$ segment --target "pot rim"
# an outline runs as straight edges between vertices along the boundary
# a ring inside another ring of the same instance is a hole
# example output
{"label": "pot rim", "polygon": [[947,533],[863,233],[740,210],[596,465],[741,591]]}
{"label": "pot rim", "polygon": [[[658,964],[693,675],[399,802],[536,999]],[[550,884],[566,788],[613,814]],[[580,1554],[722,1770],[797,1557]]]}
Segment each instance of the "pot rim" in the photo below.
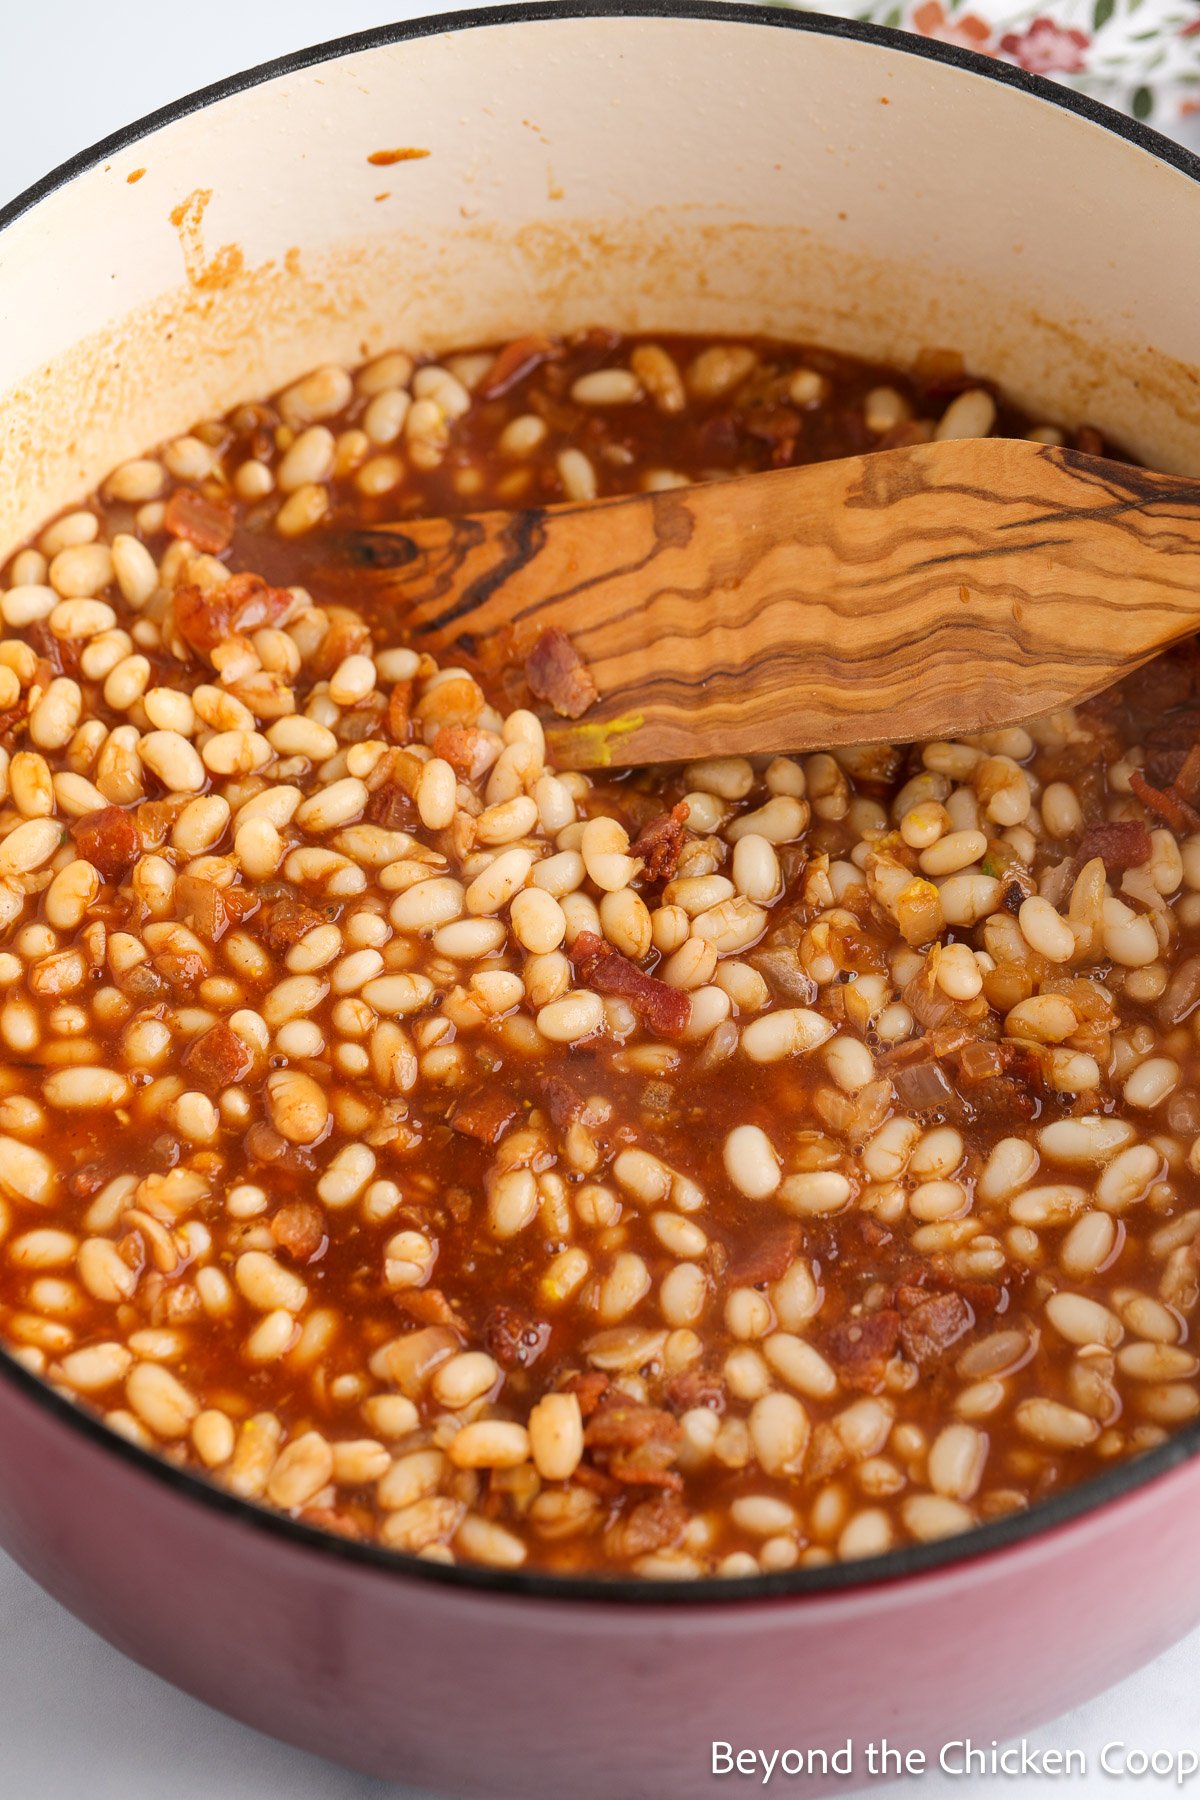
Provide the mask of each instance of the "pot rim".
{"label": "pot rim", "polygon": [[1200,182],[1200,155],[1154,128],[1087,95],[1014,65],[941,40],[838,16],[790,10],[799,0],[775,0],[774,4],[745,3],[741,0],[520,0],[512,5],[492,5],[427,15],[326,40],[232,74],[146,114],[60,163],[0,208],[0,233],[56,190],[164,126],[279,77],[353,54],[429,36],[494,26],[580,19],[650,18],[741,23],[850,39],[947,65],[1018,90],[1085,119]]}
{"label": "pot rim", "polygon": [[[401,1580],[417,1579],[466,1592],[498,1592],[531,1600],[586,1601],[625,1608],[704,1606],[726,1612],[740,1604],[887,1588],[907,1579],[974,1562],[1038,1539],[1136,1492],[1200,1454],[1200,1420],[1150,1450],[1029,1508],[940,1541],[901,1547],[860,1561],[744,1577],[713,1577],[692,1581],[563,1575],[461,1564],[444,1565],[326,1532],[245,1500],[127,1440],[0,1349],[0,1380],[109,1455],[192,1501],[285,1543]],[[739,24],[844,38],[933,61],[1019,91],[1085,119],[1200,184],[1200,156],[1154,129],[1074,89],[957,45],[855,20],[733,0],[522,0],[521,4],[483,7],[416,18],[325,41],[236,73],[155,110],[64,161],[0,209],[0,233],[60,188],[161,128],[269,81],[353,54],[438,34],[517,24],[594,19],[660,19]]]}

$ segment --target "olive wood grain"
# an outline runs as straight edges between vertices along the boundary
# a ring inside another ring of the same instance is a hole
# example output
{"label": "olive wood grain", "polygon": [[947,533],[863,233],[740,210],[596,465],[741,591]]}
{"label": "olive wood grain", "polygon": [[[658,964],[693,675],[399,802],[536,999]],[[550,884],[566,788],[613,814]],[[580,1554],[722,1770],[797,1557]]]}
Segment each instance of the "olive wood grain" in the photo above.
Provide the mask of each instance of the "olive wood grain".
{"label": "olive wood grain", "polygon": [[501,642],[517,657],[549,626],[563,629],[589,668],[600,697],[575,726],[544,711],[560,767],[678,760],[715,752],[767,753],[873,741],[939,737],[1014,723],[1094,693],[1200,623],[1200,483],[1025,440],[946,441],[647,495],[505,513],[412,521],[355,535],[355,577],[401,608],[414,645],[443,653],[457,645],[479,654]]}

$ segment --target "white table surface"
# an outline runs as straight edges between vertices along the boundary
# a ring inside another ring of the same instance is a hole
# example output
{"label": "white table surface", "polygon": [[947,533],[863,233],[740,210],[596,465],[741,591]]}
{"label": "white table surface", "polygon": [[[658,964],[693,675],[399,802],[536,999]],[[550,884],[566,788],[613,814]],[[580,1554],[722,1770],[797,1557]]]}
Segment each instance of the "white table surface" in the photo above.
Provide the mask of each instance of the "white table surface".
{"label": "white table surface", "polygon": [[[209,1710],[127,1661],[64,1611],[0,1554],[0,1800],[317,1800],[425,1800],[411,1790],[359,1776],[282,1746]],[[0,204],[72,153],[180,94],[294,48],[426,10],[449,9],[453,0],[431,0],[426,8],[396,0],[108,0],[0,0]],[[1091,1775],[1066,1784],[1068,1793],[1099,1794],[1116,1785],[1097,1771],[1100,1748],[1113,1739],[1152,1750],[1200,1749],[1200,1631],[1148,1668],[1076,1713],[1032,1735],[1032,1745],[1083,1750]],[[1019,1794],[1022,1800],[1064,1791],[1062,1780],[1012,1777],[958,1779],[930,1773],[915,1786],[922,1796]],[[1168,1778],[1119,1784],[1144,1800],[1173,1790]],[[796,1792],[798,1785],[778,1777],[768,1791]],[[1200,1777],[1184,1791],[1200,1792]],[[735,1779],[738,1793],[753,1784]]]}

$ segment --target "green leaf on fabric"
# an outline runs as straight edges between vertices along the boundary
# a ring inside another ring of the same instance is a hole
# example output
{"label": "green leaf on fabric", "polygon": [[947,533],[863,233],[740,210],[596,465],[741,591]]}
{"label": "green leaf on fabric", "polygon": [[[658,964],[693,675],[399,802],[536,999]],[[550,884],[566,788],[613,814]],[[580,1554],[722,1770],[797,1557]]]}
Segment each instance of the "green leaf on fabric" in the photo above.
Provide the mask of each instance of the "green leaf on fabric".
{"label": "green leaf on fabric", "polygon": [[1134,92],[1131,98],[1131,110],[1134,117],[1139,120],[1145,120],[1152,114],[1154,103],[1154,97],[1152,91],[1144,85],[1138,87]]}
{"label": "green leaf on fabric", "polygon": [[1096,0],[1093,16],[1093,29],[1099,31],[1108,21],[1112,16],[1115,9],[1115,0]]}

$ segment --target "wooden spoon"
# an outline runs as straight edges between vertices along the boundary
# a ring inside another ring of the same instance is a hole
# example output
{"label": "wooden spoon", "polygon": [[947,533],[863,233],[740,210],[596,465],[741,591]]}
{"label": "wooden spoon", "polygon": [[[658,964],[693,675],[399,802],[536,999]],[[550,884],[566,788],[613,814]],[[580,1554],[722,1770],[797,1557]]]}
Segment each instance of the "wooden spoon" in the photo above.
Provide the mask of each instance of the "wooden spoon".
{"label": "wooden spoon", "polygon": [[937,738],[1008,725],[1089,696],[1200,625],[1200,482],[1026,441],[991,439],[934,443],[635,497],[389,525],[354,536],[355,579],[403,609],[413,645],[443,653],[458,646],[491,662],[520,661],[545,629],[560,628],[587,667],[599,696],[575,724],[545,712],[554,760],[564,768],[681,760],[712,753],[772,753],[867,742]]}

